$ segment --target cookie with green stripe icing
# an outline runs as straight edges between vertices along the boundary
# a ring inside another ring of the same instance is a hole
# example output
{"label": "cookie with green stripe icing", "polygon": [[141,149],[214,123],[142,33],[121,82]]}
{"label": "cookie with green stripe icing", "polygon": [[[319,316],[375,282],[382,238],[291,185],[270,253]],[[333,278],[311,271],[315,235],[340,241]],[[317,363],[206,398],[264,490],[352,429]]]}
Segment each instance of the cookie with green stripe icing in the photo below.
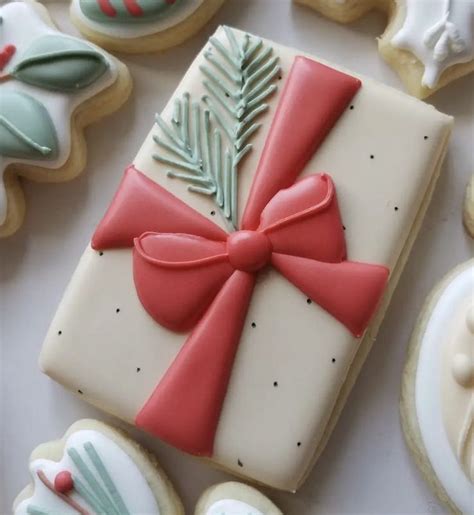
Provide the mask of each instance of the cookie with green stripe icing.
{"label": "cookie with green stripe icing", "polygon": [[178,45],[198,32],[213,16],[225,0],[72,0],[71,7],[71,17],[73,22],[86,38],[107,49],[129,53],[139,53],[163,50]]}
{"label": "cookie with green stripe icing", "polygon": [[32,483],[22,491],[15,501],[13,509],[14,515],[43,515],[57,513],[64,515],[92,515],[96,514],[123,515],[145,514],[150,515],[184,515],[180,500],[165,475],[158,466],[156,459],[123,433],[104,423],[94,420],[81,420],[72,425],[61,440],[51,442],[41,445],[32,453],[29,467]]}

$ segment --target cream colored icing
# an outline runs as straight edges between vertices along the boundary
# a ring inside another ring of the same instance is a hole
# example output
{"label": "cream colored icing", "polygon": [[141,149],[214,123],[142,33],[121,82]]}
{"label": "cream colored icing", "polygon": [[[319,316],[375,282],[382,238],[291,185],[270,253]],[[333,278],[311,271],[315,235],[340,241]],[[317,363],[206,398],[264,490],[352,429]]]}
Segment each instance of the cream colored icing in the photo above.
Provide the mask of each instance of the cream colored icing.
{"label": "cream colored icing", "polygon": [[424,448],[434,471],[447,494],[462,513],[469,513],[472,509],[474,498],[474,489],[472,483],[473,443],[472,420],[472,408],[473,392],[472,385],[464,386],[457,381],[456,377],[460,371],[458,354],[467,355],[472,362],[474,340],[466,324],[466,315],[472,308],[474,285],[474,261],[470,261],[460,273],[456,274],[442,292],[430,314],[421,339],[419,359],[416,373],[415,392],[416,412]]}
{"label": "cream colored icing", "polygon": [[474,291],[471,291],[471,297],[467,302],[467,310],[465,304],[458,308],[460,312],[459,323],[453,330],[446,353],[448,362],[451,367],[451,377],[447,373],[443,385],[443,412],[450,442],[457,457],[470,479],[474,482],[474,375]]}
{"label": "cream colored icing", "polygon": [[392,44],[397,47],[409,50],[424,64],[425,70],[422,80],[422,84],[430,88],[435,87],[443,71],[455,64],[468,62],[474,59],[474,0],[404,0],[403,5],[405,12],[405,19],[402,27],[392,39]]}
{"label": "cream colored icing", "polygon": [[212,504],[207,510],[205,515],[263,515],[262,512],[246,503],[238,500],[232,499],[222,499]]}
{"label": "cream colored icing", "polygon": [[[104,488],[105,484],[98,473],[84,448],[84,444],[92,443],[106,469],[126,508],[130,514],[161,515],[152,491],[146,479],[136,464],[119,445],[98,431],[90,430],[82,430],[73,433],[66,440],[62,459],[58,461],[40,459],[33,461],[30,465],[30,472],[33,479],[34,487],[33,494],[20,503],[14,511],[14,515],[25,515],[31,512],[31,507],[50,513],[65,515],[77,515],[77,510],[67,504],[47,488],[37,475],[39,471],[43,472],[48,480],[53,484],[57,474],[63,471],[69,471],[72,475],[74,481],[76,478],[88,485],[84,476],[75,464],[67,452],[72,449],[76,450],[93,475]],[[100,514],[74,489],[68,496],[91,514]]]}
{"label": "cream colored icing", "polygon": [[[29,94],[44,104],[50,115],[56,130],[56,134],[59,141],[59,155],[54,161],[17,159],[0,157],[0,225],[4,223],[8,213],[7,199],[3,177],[4,170],[12,163],[22,163],[54,170],[61,167],[67,160],[70,154],[71,140],[70,122],[71,116],[77,107],[109,86],[116,80],[118,72],[112,59],[108,59],[109,67],[105,74],[89,87],[76,94],[54,92],[32,86],[16,80],[7,81],[0,84],[0,92],[12,90]],[[31,2],[13,1],[0,6],[0,15],[3,19],[0,32],[0,49],[7,44],[13,44],[17,47],[17,51],[8,65],[5,71],[15,66],[22,50],[39,37],[51,34],[60,34],[64,37],[68,37],[51,26],[51,22],[44,7]],[[107,56],[103,51],[91,44],[97,50]]]}
{"label": "cream colored icing", "polygon": [[102,23],[92,20],[85,16],[81,9],[79,0],[72,0],[71,7],[71,13],[85,25],[97,32],[109,36],[121,39],[128,39],[146,36],[164,31],[175,26],[193,14],[206,0],[181,0],[179,4],[173,8],[172,14],[168,14],[157,20],[150,22],[130,25],[122,24],[119,25]]}
{"label": "cream colored icing", "polygon": [[[316,304],[308,305],[305,296],[274,270],[259,278],[249,309],[216,437],[213,460],[223,467],[281,489],[295,490],[310,467],[337,398],[360,344],[346,329]],[[419,206],[439,166],[451,128],[451,119],[422,102],[363,77],[363,86],[353,101],[354,109],[348,109],[301,175],[321,171],[330,173],[336,184],[350,259],[396,266],[419,210]],[[131,423],[186,340],[186,335],[171,333],[153,321],[139,303],[133,284],[130,249],[106,251],[102,255],[87,247],[49,329],[41,355],[41,366],[47,374],[74,391],[81,389],[84,399]],[[186,183],[166,177],[167,167],[151,159],[157,148],[152,136],[158,131],[154,126],[134,160],[137,168],[208,218],[225,228],[220,216],[211,216],[216,207],[209,198],[189,192]],[[269,113],[259,120],[264,124],[253,140],[254,150],[248,155],[239,172],[239,207],[243,208],[279,96],[271,96]],[[173,111],[173,100],[188,91],[196,99],[204,93],[199,65],[205,60],[200,53],[163,111],[164,120],[170,119]],[[281,92],[297,51],[270,42],[280,59],[282,70]],[[224,30],[220,27],[214,36],[225,42]]]}

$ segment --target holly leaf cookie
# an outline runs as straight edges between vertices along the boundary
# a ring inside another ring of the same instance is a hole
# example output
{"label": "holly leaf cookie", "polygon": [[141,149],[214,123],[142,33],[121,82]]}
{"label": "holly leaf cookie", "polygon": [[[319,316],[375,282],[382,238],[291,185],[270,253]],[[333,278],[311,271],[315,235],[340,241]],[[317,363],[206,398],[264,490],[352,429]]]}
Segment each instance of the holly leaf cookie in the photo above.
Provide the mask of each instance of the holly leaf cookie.
{"label": "holly leaf cookie", "polygon": [[194,515],[282,515],[282,512],[265,496],[256,489],[242,483],[234,482],[228,482],[209,487],[201,496],[195,510]]}
{"label": "holly leaf cookie", "polygon": [[81,172],[85,165],[85,145],[82,133],[84,127],[119,108],[127,98],[131,90],[131,80],[127,68],[115,58],[93,45],[63,34],[56,29],[45,7],[33,0],[15,1],[0,5],[0,238],[11,235],[21,226],[25,211],[24,198],[20,182],[20,177],[39,182],[58,182],[72,179]]}
{"label": "holly leaf cookie", "polygon": [[385,32],[378,40],[379,51],[386,61],[396,70],[408,91],[419,98],[424,98],[453,81],[474,71],[474,0],[433,0],[429,1],[411,0],[377,1],[365,0],[292,0],[297,3],[311,7],[331,19],[344,23],[349,23],[359,18],[372,9],[384,10],[389,19]]}
{"label": "holly leaf cookie", "polygon": [[158,51],[166,49],[180,44],[194,35],[211,19],[224,2],[223,0],[72,0],[71,7],[71,19],[84,36],[99,45],[110,50],[133,54]]}
{"label": "holly leaf cookie", "polygon": [[14,502],[14,515],[42,515],[54,513],[81,515],[134,515],[138,514],[157,515],[183,515],[184,511],[180,501],[171,484],[159,467],[154,457],[148,453],[126,435],[106,424],[95,420],[82,420],[73,424],[62,439],[41,445],[34,450],[30,459],[30,472],[33,482],[22,491]]}
{"label": "holly leaf cookie", "polygon": [[402,424],[406,441],[416,463],[427,481],[442,502],[454,513],[472,513],[474,485],[474,284],[474,260],[470,260],[451,271],[431,292],[420,314],[410,342],[407,360],[403,375],[400,407]]}

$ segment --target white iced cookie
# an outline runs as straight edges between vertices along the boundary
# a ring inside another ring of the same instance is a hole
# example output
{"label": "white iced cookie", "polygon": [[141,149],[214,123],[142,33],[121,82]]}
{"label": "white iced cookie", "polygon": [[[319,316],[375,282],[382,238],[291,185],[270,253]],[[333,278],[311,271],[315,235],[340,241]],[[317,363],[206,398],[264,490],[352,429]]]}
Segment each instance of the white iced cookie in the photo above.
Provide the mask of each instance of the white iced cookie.
{"label": "white iced cookie", "polygon": [[470,236],[474,238],[474,174],[471,178],[466,190],[464,202],[463,219],[464,225],[466,229]]}
{"label": "white iced cookie", "polygon": [[234,482],[228,482],[213,486],[205,491],[200,498],[196,507],[195,515],[282,515],[282,513],[268,498],[255,489],[242,483]]}
{"label": "white iced cookie", "polygon": [[454,513],[472,513],[474,490],[474,298],[474,259],[453,270],[431,293],[421,313],[410,344],[408,358],[403,379],[401,403],[402,424],[407,442],[419,467],[438,496]]}
{"label": "white iced cookie", "polygon": [[178,45],[194,35],[208,22],[221,6],[225,0],[72,0],[71,7],[71,17],[73,22],[86,38],[107,49],[128,53],[141,53],[159,51]]}
{"label": "white iced cookie", "polygon": [[432,0],[426,1],[412,0],[295,0],[295,2],[312,7],[329,18],[344,23],[352,22],[374,8],[387,12],[389,20],[385,32],[378,40],[379,51],[386,61],[396,70],[408,91],[419,98],[424,98],[452,81],[474,71],[474,0]]}
{"label": "white iced cookie", "polygon": [[61,440],[50,442],[39,446],[33,452],[30,459],[30,472],[33,482],[22,491],[15,501],[13,509],[14,515],[42,515],[54,513],[65,515],[85,515],[104,514],[135,515],[139,514],[156,515],[184,515],[181,503],[164,473],[160,470],[154,457],[146,452],[136,443],[123,433],[101,422],[93,420],[81,420],[72,425]]}
{"label": "white iced cookie", "polygon": [[71,179],[81,172],[85,165],[85,146],[82,131],[85,126],[118,109],[128,97],[131,89],[131,80],[126,67],[113,57],[94,46],[61,33],[55,27],[45,7],[32,0],[23,0],[0,5],[0,238],[12,234],[21,226],[25,211],[24,200],[19,178],[23,177],[33,181],[46,182],[57,182]]}

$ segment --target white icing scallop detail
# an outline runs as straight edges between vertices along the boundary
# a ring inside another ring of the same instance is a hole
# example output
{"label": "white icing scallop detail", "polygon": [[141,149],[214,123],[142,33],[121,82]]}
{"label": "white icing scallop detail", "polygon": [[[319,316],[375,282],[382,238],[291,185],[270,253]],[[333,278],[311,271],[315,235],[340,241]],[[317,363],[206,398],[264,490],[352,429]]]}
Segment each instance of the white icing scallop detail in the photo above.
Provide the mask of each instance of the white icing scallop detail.
{"label": "white icing scallop detail", "polygon": [[[71,472],[74,477],[84,478],[67,453],[67,449],[75,449],[87,464],[92,463],[84,449],[84,444],[91,442],[95,448],[125,504],[130,514],[160,515],[160,511],[151,488],[135,463],[116,443],[103,434],[93,430],[81,430],[72,434],[66,441],[63,458],[58,462],[42,459],[36,460],[30,464],[30,470],[34,483],[34,494],[20,503],[15,511],[14,515],[27,515],[31,506],[48,513],[59,513],[63,515],[77,515],[77,510],[67,504],[47,488],[38,477],[37,472],[41,470],[52,483],[59,472],[66,470]],[[68,495],[91,514],[95,513],[79,494],[74,491]],[[95,478],[101,483],[100,476],[94,471]]]}
{"label": "white icing scallop detail", "polygon": [[474,288],[474,267],[470,266],[462,272],[457,275],[454,279],[445,289],[434,308],[431,314],[421,341],[420,352],[416,375],[415,398],[417,416],[421,435],[428,458],[440,482],[449,496],[461,512],[470,514],[474,501],[474,488],[462,468],[449,442],[443,419],[443,410],[441,393],[443,348],[446,344],[446,328],[452,320],[456,308],[471,299]]}
{"label": "white icing scallop detail", "polygon": [[471,357],[466,354],[462,353],[458,353],[453,357],[452,368],[453,376],[457,383],[464,387],[468,387],[471,383],[474,377],[474,365]]}
{"label": "white icing scallop detail", "polygon": [[469,331],[474,335],[474,303],[469,309],[467,314],[466,317],[466,324]]}
{"label": "white icing scallop detail", "polygon": [[120,39],[129,39],[147,36],[160,32],[173,27],[192,15],[206,0],[183,0],[174,8],[172,13],[164,15],[163,17],[152,22],[129,25],[125,23],[119,24],[102,23],[92,20],[85,16],[81,9],[79,0],[73,0],[71,6],[71,14],[75,17],[82,23],[94,31],[108,36]]}
{"label": "white icing scallop detail", "polygon": [[222,499],[212,504],[208,509],[205,515],[263,515],[263,513],[254,507],[244,502],[238,500],[230,499]]}
{"label": "white icing scallop detail", "polygon": [[[28,85],[17,80],[11,80],[0,84],[0,91],[12,90],[29,94],[44,104],[49,113],[55,127],[59,145],[59,156],[53,161],[4,158],[0,157],[0,225],[4,223],[7,215],[7,199],[3,177],[6,167],[12,163],[25,163],[53,170],[62,167],[69,157],[71,145],[70,122],[71,116],[77,107],[115,82],[118,71],[113,61],[108,59],[109,69],[95,83],[76,94],[54,92]],[[4,71],[8,72],[17,63],[22,50],[38,38],[45,35],[54,34],[69,37],[48,25],[37,10],[33,7],[19,1],[0,6],[0,15],[3,21],[0,27],[0,48],[12,43],[18,49]],[[104,52],[94,45],[89,45],[102,53]]]}
{"label": "white icing scallop detail", "polygon": [[397,47],[411,51],[422,62],[425,67],[422,84],[430,88],[435,87],[443,71],[455,64],[468,62],[474,59],[474,0],[405,0],[406,8],[406,17],[402,27],[392,39],[392,44]]}

